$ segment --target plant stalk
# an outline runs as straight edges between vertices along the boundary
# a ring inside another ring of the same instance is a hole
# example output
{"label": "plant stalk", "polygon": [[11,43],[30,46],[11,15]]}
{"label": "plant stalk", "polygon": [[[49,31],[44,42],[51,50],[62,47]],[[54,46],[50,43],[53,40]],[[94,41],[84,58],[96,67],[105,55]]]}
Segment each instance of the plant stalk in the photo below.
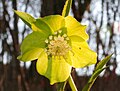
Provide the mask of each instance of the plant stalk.
{"label": "plant stalk", "polygon": [[72,76],[70,75],[68,79],[68,82],[72,90],[73,91],[78,91],[73,80]]}

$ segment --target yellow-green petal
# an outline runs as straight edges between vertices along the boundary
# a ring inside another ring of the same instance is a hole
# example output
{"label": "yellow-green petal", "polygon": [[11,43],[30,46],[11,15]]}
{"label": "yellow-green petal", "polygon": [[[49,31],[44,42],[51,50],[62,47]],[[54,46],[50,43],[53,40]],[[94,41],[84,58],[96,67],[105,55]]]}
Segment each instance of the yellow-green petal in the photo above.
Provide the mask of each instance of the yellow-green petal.
{"label": "yellow-green petal", "polygon": [[57,15],[49,15],[51,16],[47,16],[41,19],[44,21],[50,26],[53,32],[54,32],[64,27],[65,25],[65,21],[63,16]]}
{"label": "yellow-green petal", "polygon": [[72,51],[69,52],[72,62],[72,66],[76,68],[79,68],[87,66],[93,64],[95,64],[97,60],[97,54],[89,48],[88,44],[86,43],[88,42],[83,41],[85,42],[72,42]]}
{"label": "yellow-green petal", "polygon": [[32,23],[31,27],[33,31],[38,31],[42,33],[43,33],[48,36],[49,35],[53,32],[52,31],[48,24],[46,24],[40,17],[39,19],[35,19],[37,20],[33,23]]}
{"label": "yellow-green petal", "polygon": [[21,18],[21,20],[31,28],[31,24],[37,20],[33,19],[35,18],[30,15],[30,14],[16,10],[13,11]]}
{"label": "yellow-green petal", "polygon": [[48,37],[44,36],[46,35],[42,33],[37,31],[32,32],[31,34],[27,35],[27,38],[26,36],[21,45],[21,50],[22,54],[23,54],[33,49],[34,48],[45,48],[45,44],[46,46],[45,41],[45,39]]}
{"label": "yellow-green petal", "polygon": [[65,16],[65,24],[67,28],[68,31],[67,32],[68,36],[70,36],[74,35],[82,37],[84,40],[87,40],[89,37],[86,32],[85,29],[86,31],[86,26],[79,23],[76,19],[71,16],[67,16],[66,18]]}
{"label": "yellow-green petal", "polygon": [[69,37],[72,42],[84,42],[85,41],[82,37],[74,35],[70,36]]}
{"label": "yellow-green petal", "polygon": [[50,83],[51,85],[58,82],[62,82],[67,80],[70,74],[71,70],[71,66],[66,62],[64,58],[60,58],[56,57],[57,58],[52,58],[48,60],[47,54],[44,52],[42,53],[41,54],[38,59],[37,62],[36,66],[37,68],[38,73],[46,77],[50,80]]}
{"label": "yellow-green petal", "polygon": [[17,58],[22,61],[26,62],[27,61],[31,61],[37,59],[38,59],[38,58],[42,51],[43,53],[44,49],[40,48],[34,48],[29,51],[23,54],[22,54],[19,56]]}

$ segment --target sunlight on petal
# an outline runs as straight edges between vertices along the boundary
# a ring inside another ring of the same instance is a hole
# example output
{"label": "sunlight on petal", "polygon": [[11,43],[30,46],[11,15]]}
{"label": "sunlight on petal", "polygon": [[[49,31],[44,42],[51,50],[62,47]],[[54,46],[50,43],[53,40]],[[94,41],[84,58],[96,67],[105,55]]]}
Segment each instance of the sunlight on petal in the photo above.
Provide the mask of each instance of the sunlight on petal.
{"label": "sunlight on petal", "polygon": [[66,32],[68,32],[68,36],[70,36],[74,35],[82,37],[84,40],[88,40],[89,36],[87,34],[85,30],[86,30],[86,26],[85,25],[81,25],[76,19],[71,16],[67,16],[65,19],[65,23],[68,31]]}
{"label": "sunlight on petal", "polygon": [[72,52],[70,52],[70,56],[72,61],[72,66],[76,68],[79,68],[84,67],[89,65],[94,64],[96,63],[97,55],[95,52],[90,49],[87,43],[88,42],[79,42],[81,43],[76,42],[72,42]]}
{"label": "sunlight on petal", "polygon": [[66,63],[65,59],[61,57],[62,58],[56,57],[48,60],[47,55],[46,53],[42,53],[39,57],[37,63],[36,67],[37,65],[37,71],[42,75],[46,76],[50,81],[50,83],[51,85],[57,82],[62,82],[68,79],[69,76],[71,71],[71,66],[67,63]]}

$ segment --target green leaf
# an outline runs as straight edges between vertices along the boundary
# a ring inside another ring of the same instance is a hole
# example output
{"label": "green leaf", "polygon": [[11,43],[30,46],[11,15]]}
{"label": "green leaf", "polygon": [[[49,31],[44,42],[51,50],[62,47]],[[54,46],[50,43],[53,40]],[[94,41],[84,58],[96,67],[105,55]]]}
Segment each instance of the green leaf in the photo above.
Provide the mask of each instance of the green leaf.
{"label": "green leaf", "polygon": [[103,60],[98,63],[95,69],[95,71],[102,68],[110,59],[113,54],[109,55],[103,59]]}
{"label": "green leaf", "polygon": [[[98,63],[98,64],[95,69],[94,73],[92,75],[88,82],[85,86],[82,91],[90,91],[90,89],[92,87],[93,84],[101,72],[108,67],[104,67],[105,64],[109,61],[112,55],[114,54],[109,55],[109,56],[105,57],[104,59]],[[104,68],[103,67],[104,67]]]}
{"label": "green leaf", "polygon": [[62,16],[66,17],[67,15],[68,17],[69,13],[72,3],[72,0],[67,0],[65,4],[62,12]]}
{"label": "green leaf", "polygon": [[99,69],[95,71],[89,80],[88,84],[89,83],[92,83],[99,75],[104,69],[108,68],[109,67],[105,67],[100,69]]}
{"label": "green leaf", "polygon": [[107,68],[105,67],[106,68],[99,69],[95,71],[91,77],[88,82],[84,87],[82,90],[83,91],[90,91],[90,89],[95,81],[96,79],[103,70]]}
{"label": "green leaf", "polygon": [[21,19],[21,20],[31,28],[31,24],[36,21],[35,20],[31,15],[30,15],[24,12],[14,10],[14,11]]}

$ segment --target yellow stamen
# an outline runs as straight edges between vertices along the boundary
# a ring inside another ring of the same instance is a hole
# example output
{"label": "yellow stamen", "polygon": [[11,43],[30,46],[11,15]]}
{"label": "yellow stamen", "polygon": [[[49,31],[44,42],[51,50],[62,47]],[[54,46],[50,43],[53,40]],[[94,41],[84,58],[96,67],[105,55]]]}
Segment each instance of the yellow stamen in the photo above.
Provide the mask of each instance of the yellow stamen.
{"label": "yellow stamen", "polygon": [[[46,50],[47,48],[47,54],[51,55],[55,57],[56,56],[60,57],[61,56],[65,56],[68,52],[69,50],[70,52],[71,48],[69,44],[68,43],[69,38],[68,38],[66,34],[62,35],[50,35],[49,38],[50,39],[45,40],[45,43],[48,43],[47,46]],[[58,34],[58,32],[61,33],[63,32],[61,30],[56,33]]]}

